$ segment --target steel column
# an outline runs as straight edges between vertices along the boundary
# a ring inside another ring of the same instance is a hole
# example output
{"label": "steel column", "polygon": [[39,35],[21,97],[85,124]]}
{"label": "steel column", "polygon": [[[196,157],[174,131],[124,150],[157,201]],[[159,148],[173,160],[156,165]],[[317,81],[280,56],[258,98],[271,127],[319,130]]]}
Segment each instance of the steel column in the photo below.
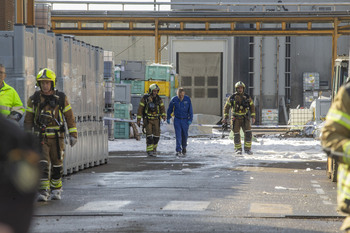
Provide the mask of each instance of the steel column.
{"label": "steel column", "polygon": [[160,42],[158,30],[158,19],[156,19],[155,22],[155,35],[154,33],[155,39],[155,63],[159,63],[159,58]]}
{"label": "steel column", "polygon": [[332,68],[331,77],[331,84],[329,85],[333,86],[334,70],[333,71],[334,67],[335,60],[337,57],[337,41],[339,36],[338,33],[338,26],[339,22],[337,18],[335,18],[334,21],[334,29],[332,37],[332,58],[331,65],[332,63],[331,70]]}

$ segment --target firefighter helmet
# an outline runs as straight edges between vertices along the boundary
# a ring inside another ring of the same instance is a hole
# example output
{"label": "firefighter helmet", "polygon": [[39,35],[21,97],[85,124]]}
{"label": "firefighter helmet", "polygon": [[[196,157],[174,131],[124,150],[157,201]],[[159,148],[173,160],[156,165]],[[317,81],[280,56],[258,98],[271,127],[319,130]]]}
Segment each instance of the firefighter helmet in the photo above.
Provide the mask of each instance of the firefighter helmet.
{"label": "firefighter helmet", "polygon": [[237,88],[241,86],[242,88],[243,86],[243,92],[245,88],[245,84],[241,81],[238,81],[235,85],[235,89],[237,92]]}
{"label": "firefighter helmet", "polygon": [[152,93],[154,91],[152,90],[157,90],[159,92],[160,89],[158,85],[154,83],[150,85],[149,89],[149,93]]}
{"label": "firefighter helmet", "polygon": [[36,78],[36,85],[39,86],[40,86],[39,83],[40,81],[44,81],[44,80],[48,81],[52,81],[53,83],[52,88],[55,88],[56,84],[56,74],[51,70],[47,68],[45,68],[40,71],[39,72]]}

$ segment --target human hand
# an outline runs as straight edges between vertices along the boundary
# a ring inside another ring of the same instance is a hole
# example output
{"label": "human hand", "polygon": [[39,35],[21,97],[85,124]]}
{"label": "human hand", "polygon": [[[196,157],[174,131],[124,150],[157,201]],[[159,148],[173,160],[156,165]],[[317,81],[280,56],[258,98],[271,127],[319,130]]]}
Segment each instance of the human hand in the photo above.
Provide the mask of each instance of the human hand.
{"label": "human hand", "polygon": [[138,126],[139,128],[141,124],[140,120],[137,120],[137,123],[136,123]]}
{"label": "human hand", "polygon": [[170,119],[168,119],[166,120],[167,124],[170,124]]}
{"label": "human hand", "polygon": [[72,136],[69,137],[70,142],[70,146],[73,147],[77,142],[77,138],[76,138]]}
{"label": "human hand", "polygon": [[255,122],[255,118],[252,118],[252,124],[256,123]]}

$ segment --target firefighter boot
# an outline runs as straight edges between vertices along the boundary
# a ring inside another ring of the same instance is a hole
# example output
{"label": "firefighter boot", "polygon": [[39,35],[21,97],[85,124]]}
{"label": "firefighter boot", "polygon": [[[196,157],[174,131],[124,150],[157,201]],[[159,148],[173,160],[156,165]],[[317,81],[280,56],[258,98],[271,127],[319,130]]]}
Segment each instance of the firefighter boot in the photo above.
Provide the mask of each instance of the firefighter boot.
{"label": "firefighter boot", "polygon": [[250,149],[249,150],[245,150],[245,153],[249,155],[252,155],[253,153]]}
{"label": "firefighter boot", "polygon": [[239,149],[235,149],[235,154],[240,155],[242,154],[242,149],[240,147]]}
{"label": "firefighter boot", "polygon": [[39,190],[37,198],[38,203],[39,202],[47,202],[48,200],[50,195],[49,194],[49,190]]}
{"label": "firefighter boot", "polygon": [[54,189],[56,190],[52,190],[51,195],[51,200],[61,200],[61,197],[62,189]]}

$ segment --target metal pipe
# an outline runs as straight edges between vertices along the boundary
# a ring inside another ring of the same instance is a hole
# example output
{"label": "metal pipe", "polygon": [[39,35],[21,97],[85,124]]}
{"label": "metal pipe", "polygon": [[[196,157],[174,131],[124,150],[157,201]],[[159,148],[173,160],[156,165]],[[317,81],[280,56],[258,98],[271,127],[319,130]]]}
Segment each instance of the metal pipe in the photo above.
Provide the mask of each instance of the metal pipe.
{"label": "metal pipe", "polygon": [[331,78],[331,85],[333,85],[334,73],[333,68],[334,70],[334,66],[335,60],[337,56],[337,41],[339,36],[338,33],[338,25],[339,23],[337,18],[335,18],[333,23],[334,29],[332,37],[332,55]]}
{"label": "metal pipe", "polygon": [[280,7],[281,5],[286,6],[349,6],[350,3],[342,2],[326,2],[322,3],[308,2],[299,2],[277,3],[273,2],[269,3],[260,3],[256,2],[252,3],[246,2],[245,3],[239,2],[228,3],[216,2],[159,2],[153,1],[145,2],[141,2],[133,1],[135,2],[115,1],[90,1],[68,0],[35,0],[36,3],[49,3],[56,4],[54,3],[65,4],[99,4],[97,5],[106,4],[115,4],[138,5],[170,5],[205,6],[260,6],[264,7],[269,6],[275,6]]}
{"label": "metal pipe", "polygon": [[262,82],[263,62],[263,50],[262,46],[263,42],[263,37],[261,37],[260,42],[260,46],[259,44],[260,48],[260,94],[259,92],[260,97],[259,106],[259,124],[263,123],[262,122],[262,105],[263,101]]}
{"label": "metal pipe", "polygon": [[277,73],[276,80],[276,89],[277,87],[276,92],[277,97],[276,100],[276,106],[278,110],[279,108],[279,64],[280,60],[279,62],[280,48],[279,39],[280,38],[276,37],[277,50],[276,59],[276,75]]}

